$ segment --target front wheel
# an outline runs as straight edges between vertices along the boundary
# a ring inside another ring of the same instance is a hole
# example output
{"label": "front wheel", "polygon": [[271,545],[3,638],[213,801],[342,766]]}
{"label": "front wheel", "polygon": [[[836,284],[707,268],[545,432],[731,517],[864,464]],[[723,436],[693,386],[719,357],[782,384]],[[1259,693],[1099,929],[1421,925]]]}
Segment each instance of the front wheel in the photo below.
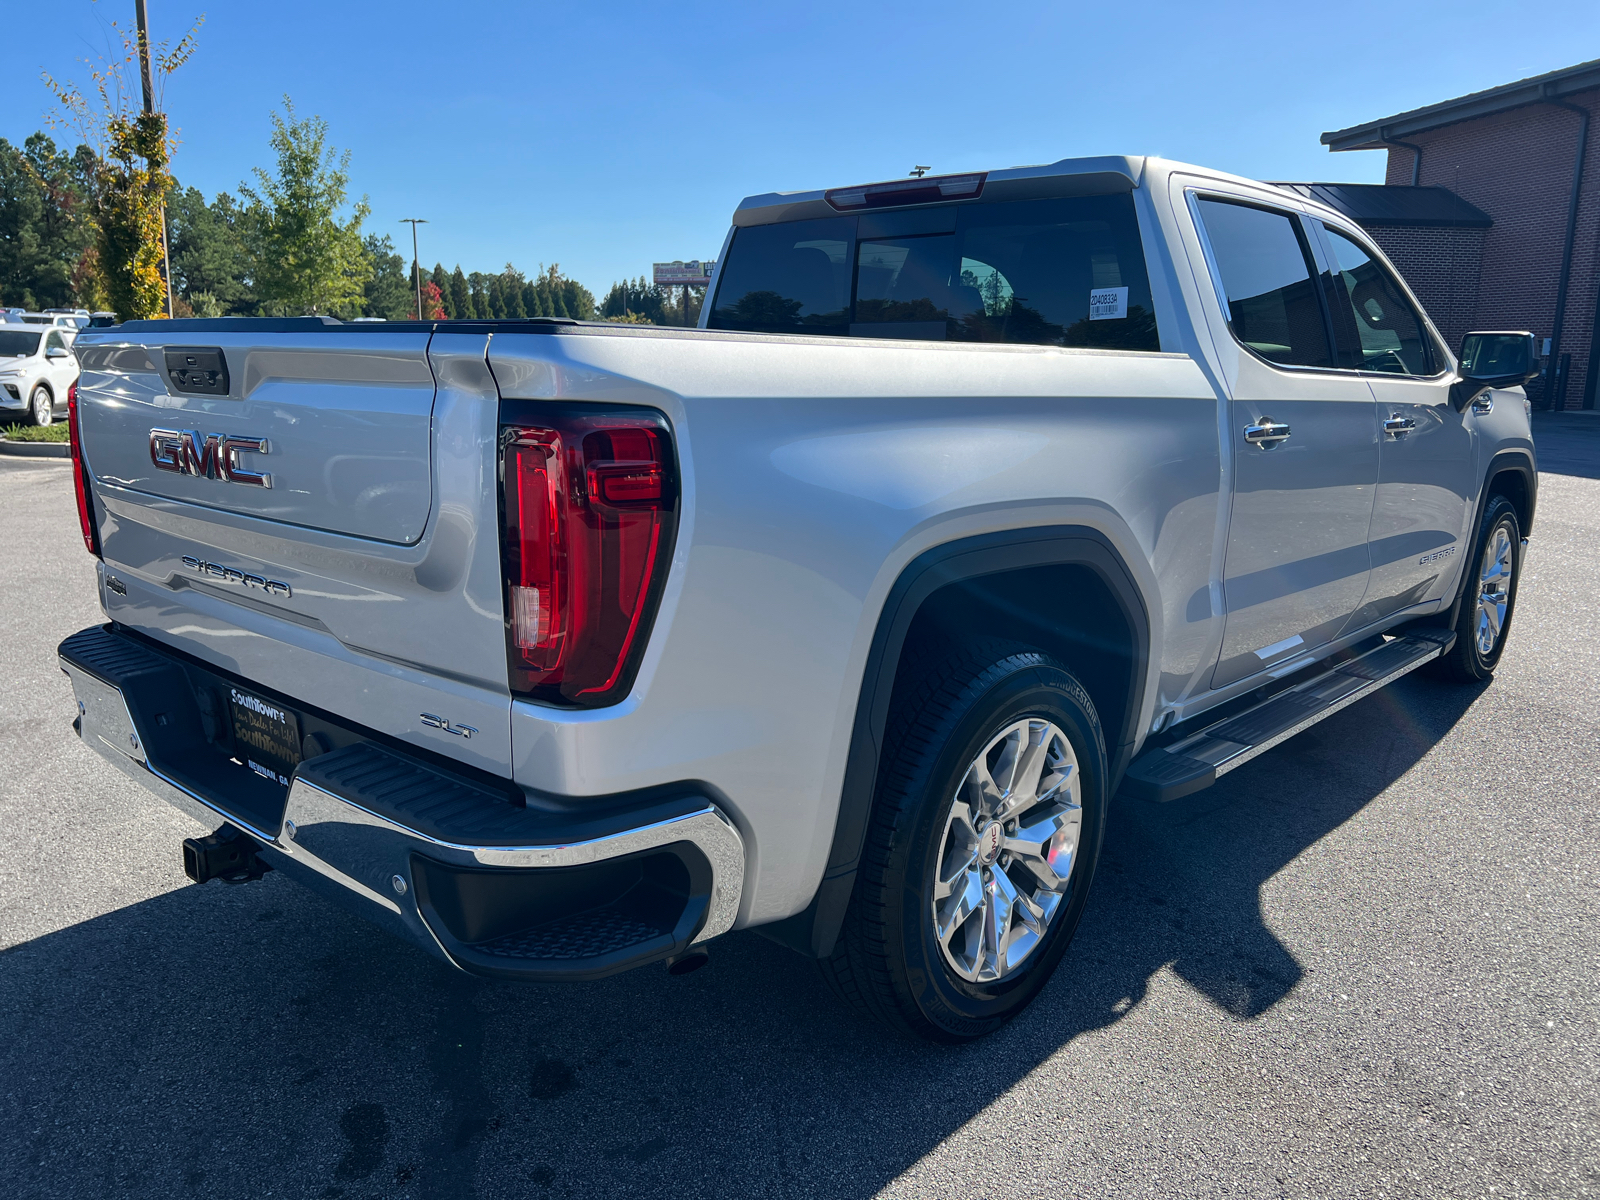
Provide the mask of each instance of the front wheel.
{"label": "front wheel", "polygon": [[53,423],[53,399],[48,389],[41,384],[32,391],[30,399],[30,409],[33,421],[37,426],[46,427]]}
{"label": "front wheel", "polygon": [[1451,651],[1439,660],[1438,674],[1465,684],[1491,678],[1501,658],[1514,611],[1523,553],[1520,525],[1514,505],[1502,495],[1491,497],[1480,526],[1474,559],[1470,562],[1455,630],[1457,637]]}
{"label": "front wheel", "polygon": [[1098,718],[1087,692],[1063,666],[1035,650],[986,642],[963,648],[896,695],[885,738],[885,757],[856,885],[837,947],[821,968],[834,992],[893,1027],[938,1042],[966,1042],[994,1031],[1024,1009],[1046,984],[1081,919],[1100,848],[1106,807],[1106,753]]}

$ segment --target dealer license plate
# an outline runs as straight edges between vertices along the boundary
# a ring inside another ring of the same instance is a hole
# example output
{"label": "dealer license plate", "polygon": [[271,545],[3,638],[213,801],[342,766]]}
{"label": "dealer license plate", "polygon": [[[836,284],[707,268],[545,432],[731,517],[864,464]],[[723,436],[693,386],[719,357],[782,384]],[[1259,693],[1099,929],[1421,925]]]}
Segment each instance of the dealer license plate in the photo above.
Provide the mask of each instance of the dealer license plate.
{"label": "dealer license plate", "polygon": [[230,687],[230,698],[236,754],[254,773],[287,787],[290,774],[301,759],[301,743],[297,716],[275,702],[261,698],[235,687]]}

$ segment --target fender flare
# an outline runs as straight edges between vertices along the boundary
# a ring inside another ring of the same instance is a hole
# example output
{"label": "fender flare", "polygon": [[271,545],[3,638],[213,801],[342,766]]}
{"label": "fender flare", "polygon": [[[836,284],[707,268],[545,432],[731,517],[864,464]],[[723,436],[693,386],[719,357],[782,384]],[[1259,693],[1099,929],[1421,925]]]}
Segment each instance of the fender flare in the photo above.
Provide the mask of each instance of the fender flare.
{"label": "fender flare", "polygon": [[1473,568],[1472,555],[1476,548],[1476,539],[1490,495],[1489,482],[1498,474],[1513,470],[1523,477],[1527,498],[1527,520],[1522,531],[1525,539],[1532,528],[1537,499],[1538,477],[1532,450],[1524,448],[1501,450],[1495,454],[1484,472],[1471,527],[1471,544],[1462,562],[1452,604],[1437,621],[1452,629],[1457,623]]}
{"label": "fender flare", "polygon": [[897,577],[880,610],[863,673],[829,857],[815,895],[803,911],[756,930],[791,949],[819,958],[831,955],[845,915],[866,836],[876,785],[884,730],[904,641],[920,608],[939,588],[996,573],[1038,566],[1087,566],[1108,588],[1126,619],[1134,641],[1125,718],[1121,730],[1106,730],[1109,762],[1108,795],[1127,766],[1138,731],[1147,680],[1151,639],[1147,602],[1119,552],[1105,535],[1091,527],[1075,525],[1017,529],[967,537],[933,547],[912,560]]}

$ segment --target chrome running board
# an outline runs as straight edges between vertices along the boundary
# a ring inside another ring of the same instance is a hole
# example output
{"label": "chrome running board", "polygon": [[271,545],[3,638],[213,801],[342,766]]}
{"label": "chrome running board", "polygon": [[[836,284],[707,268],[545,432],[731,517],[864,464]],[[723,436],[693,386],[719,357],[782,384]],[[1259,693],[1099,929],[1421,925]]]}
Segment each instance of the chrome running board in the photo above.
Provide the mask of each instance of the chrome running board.
{"label": "chrome running board", "polygon": [[1144,752],[1130,765],[1121,787],[1135,797],[1164,803],[1210,787],[1223,775],[1446,652],[1454,645],[1455,633],[1446,630],[1421,629],[1395,639],[1168,746]]}

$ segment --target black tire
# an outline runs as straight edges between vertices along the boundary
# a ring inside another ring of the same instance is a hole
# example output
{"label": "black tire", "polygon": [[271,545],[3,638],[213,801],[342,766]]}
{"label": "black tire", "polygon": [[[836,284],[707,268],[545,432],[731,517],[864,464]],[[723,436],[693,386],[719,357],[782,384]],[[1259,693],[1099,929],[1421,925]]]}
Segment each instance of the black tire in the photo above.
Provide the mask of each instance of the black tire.
{"label": "black tire", "polygon": [[[951,654],[908,687],[898,687],[885,734],[885,750],[870,824],[851,901],[835,951],[820,964],[826,981],[841,999],[906,1033],[937,1042],[960,1043],[988,1035],[1022,1011],[1043,988],[1064,953],[1081,918],[1101,848],[1107,802],[1107,758],[1099,720],[1087,692],[1065,668],[1042,653],[1016,645],[992,641],[970,644]],[[970,765],[1000,731],[1027,717],[1053,721],[1070,744],[1080,776],[1081,821],[1076,854],[1062,897],[1043,936],[1013,972],[992,983],[971,983],[952,970],[937,940],[932,911],[935,881],[950,807]]]}
{"label": "black tire", "polygon": [[35,424],[41,427],[49,427],[53,422],[54,417],[53,408],[53,398],[48,388],[41,384],[35,387],[30,396],[30,413]]}
{"label": "black tire", "polygon": [[[1459,613],[1455,627],[1456,641],[1450,652],[1435,661],[1433,674],[1448,681],[1466,684],[1479,682],[1491,678],[1501,658],[1510,630],[1520,578],[1523,552],[1520,524],[1514,505],[1503,495],[1493,495],[1487,504],[1474,545],[1472,556],[1465,565]],[[1505,592],[1504,616],[1489,648],[1485,650],[1480,639],[1480,623],[1483,619],[1481,602],[1489,558],[1502,532],[1509,542],[1510,576]]]}

